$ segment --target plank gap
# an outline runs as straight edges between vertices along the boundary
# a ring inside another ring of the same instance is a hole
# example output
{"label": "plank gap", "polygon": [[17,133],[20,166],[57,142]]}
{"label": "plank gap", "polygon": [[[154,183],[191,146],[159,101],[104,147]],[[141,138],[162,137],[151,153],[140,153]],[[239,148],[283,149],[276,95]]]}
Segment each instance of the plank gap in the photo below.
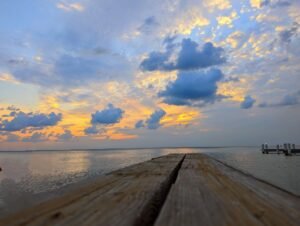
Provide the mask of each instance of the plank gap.
{"label": "plank gap", "polygon": [[167,198],[173,184],[175,183],[178,176],[178,173],[186,156],[185,154],[183,157],[166,180],[163,183],[146,205],[142,211],[140,216],[136,219],[133,225],[136,226],[141,226],[139,225],[148,226],[153,226]]}

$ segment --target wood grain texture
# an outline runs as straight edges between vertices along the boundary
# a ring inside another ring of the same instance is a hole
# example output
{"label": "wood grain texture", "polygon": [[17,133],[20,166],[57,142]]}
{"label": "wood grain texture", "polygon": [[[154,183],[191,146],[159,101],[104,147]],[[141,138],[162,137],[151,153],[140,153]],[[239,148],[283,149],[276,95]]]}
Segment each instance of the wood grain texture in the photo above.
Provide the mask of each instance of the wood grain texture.
{"label": "wood grain texture", "polygon": [[258,180],[253,177],[202,154],[174,154],[157,158],[115,171],[84,187],[67,195],[46,202],[0,220],[0,226],[21,225],[27,226],[48,225],[75,226],[80,225],[103,225],[108,226],[112,225],[131,226],[166,226],[170,225],[179,226],[191,225],[204,226],[248,226],[252,225],[281,226],[287,226],[300,225],[300,206],[299,197]]}
{"label": "wood grain texture", "polygon": [[255,179],[228,167],[204,155],[198,154],[189,154],[186,157],[178,174],[177,180],[172,187],[164,205],[155,223],[155,226],[171,225],[173,226],[186,225],[209,226],[214,225],[218,226],[227,225],[237,225],[241,226],[258,225],[272,225],[277,226],[300,225],[300,213],[299,198]]}
{"label": "wood grain texture", "polygon": [[44,203],[37,206],[13,215],[5,219],[0,220],[0,225],[39,225],[43,226],[48,225],[103,225],[107,226],[112,225],[141,225],[141,223],[146,226],[156,210],[155,203],[160,201],[161,196],[166,196],[168,191],[167,187],[170,183],[172,175],[174,176],[174,171],[179,165],[184,156],[182,155],[169,155],[162,158],[158,158],[139,164],[134,165],[111,173],[97,182],[70,194]]}

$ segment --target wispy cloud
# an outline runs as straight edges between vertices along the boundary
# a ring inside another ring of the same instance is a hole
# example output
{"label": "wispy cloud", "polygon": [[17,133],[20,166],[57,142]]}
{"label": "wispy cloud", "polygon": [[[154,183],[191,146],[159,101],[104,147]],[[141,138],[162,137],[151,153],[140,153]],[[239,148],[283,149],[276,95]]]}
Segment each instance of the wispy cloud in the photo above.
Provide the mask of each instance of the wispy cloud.
{"label": "wispy cloud", "polygon": [[60,2],[56,4],[56,6],[57,8],[68,12],[75,11],[81,12],[85,9],[83,5],[80,3],[72,3],[64,2]]}
{"label": "wispy cloud", "polygon": [[300,104],[300,91],[294,93],[285,95],[282,99],[277,102],[267,103],[269,102],[264,102],[259,104],[259,107],[265,108],[266,107],[277,107],[292,106]]}

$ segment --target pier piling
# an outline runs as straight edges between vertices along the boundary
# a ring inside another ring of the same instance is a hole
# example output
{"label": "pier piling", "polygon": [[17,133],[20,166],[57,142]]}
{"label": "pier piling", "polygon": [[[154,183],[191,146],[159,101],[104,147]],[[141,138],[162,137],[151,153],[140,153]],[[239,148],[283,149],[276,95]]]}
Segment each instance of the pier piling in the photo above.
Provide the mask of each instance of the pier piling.
{"label": "pier piling", "polygon": [[277,143],[276,147],[272,148],[269,148],[267,144],[262,144],[261,150],[263,154],[275,153],[279,154],[282,153],[286,155],[287,156],[292,156],[294,154],[300,153],[300,149],[297,149],[295,144],[285,143],[284,143],[282,148],[280,144],[279,146]]}

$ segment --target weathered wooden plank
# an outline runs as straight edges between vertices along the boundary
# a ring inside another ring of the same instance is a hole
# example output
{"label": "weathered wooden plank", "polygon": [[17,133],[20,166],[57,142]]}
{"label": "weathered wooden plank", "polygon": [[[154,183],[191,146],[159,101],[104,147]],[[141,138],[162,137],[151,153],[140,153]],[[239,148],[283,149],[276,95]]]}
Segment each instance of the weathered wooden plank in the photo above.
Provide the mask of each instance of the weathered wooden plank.
{"label": "weathered wooden plank", "polygon": [[251,175],[236,169],[226,164],[219,162],[221,161],[215,160],[217,161],[211,161],[211,164],[216,167],[224,174],[232,180],[242,184],[245,186],[261,198],[270,203],[279,210],[283,213],[287,215],[293,215],[294,219],[300,218],[299,213],[300,215],[300,197],[297,195],[290,192],[284,190],[273,185],[268,182],[258,179]]}
{"label": "weathered wooden plank", "polygon": [[210,158],[204,155],[198,154],[192,154],[186,156],[175,183],[172,187],[164,205],[155,223],[155,226],[170,225],[174,226],[183,225],[199,225],[207,226],[216,225],[220,226],[225,225],[272,225],[276,226],[289,225],[300,225],[300,217],[299,198],[269,185],[256,180],[221,164]]}
{"label": "weathered wooden plank", "polygon": [[1,220],[0,225],[58,225],[103,225],[107,226],[112,225],[147,225],[152,223],[158,213],[160,205],[166,195],[178,168],[184,155],[169,155],[162,158],[158,158],[113,172],[100,180],[71,194],[49,201]]}

